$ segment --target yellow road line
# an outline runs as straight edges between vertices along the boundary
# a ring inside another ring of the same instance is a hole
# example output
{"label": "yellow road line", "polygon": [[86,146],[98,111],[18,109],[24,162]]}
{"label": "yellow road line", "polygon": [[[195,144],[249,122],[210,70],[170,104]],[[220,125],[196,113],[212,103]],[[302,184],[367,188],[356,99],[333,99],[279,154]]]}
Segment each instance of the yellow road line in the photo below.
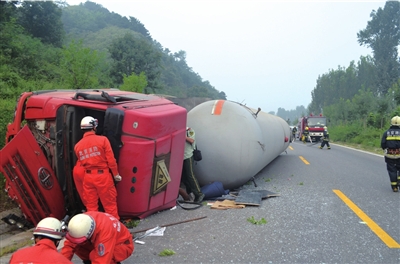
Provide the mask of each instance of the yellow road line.
{"label": "yellow road line", "polygon": [[300,156],[298,157],[307,165],[311,164],[304,158],[305,157]]}
{"label": "yellow road line", "polygon": [[294,150],[293,149],[290,145],[289,148],[290,150]]}
{"label": "yellow road line", "polygon": [[339,190],[333,190],[334,193],[341,198],[344,203],[364,222],[365,222],[376,235],[390,248],[400,248],[400,244],[398,243],[391,237],[381,228],[356,205]]}

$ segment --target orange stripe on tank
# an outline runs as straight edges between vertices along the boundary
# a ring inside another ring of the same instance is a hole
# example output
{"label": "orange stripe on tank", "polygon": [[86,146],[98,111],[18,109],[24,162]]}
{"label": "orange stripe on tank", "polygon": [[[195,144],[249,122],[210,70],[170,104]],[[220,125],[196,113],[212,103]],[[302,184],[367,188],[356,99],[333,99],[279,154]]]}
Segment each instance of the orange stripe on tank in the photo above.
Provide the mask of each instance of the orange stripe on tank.
{"label": "orange stripe on tank", "polygon": [[212,114],[215,115],[221,115],[223,105],[225,101],[226,100],[217,100],[214,104],[212,111]]}

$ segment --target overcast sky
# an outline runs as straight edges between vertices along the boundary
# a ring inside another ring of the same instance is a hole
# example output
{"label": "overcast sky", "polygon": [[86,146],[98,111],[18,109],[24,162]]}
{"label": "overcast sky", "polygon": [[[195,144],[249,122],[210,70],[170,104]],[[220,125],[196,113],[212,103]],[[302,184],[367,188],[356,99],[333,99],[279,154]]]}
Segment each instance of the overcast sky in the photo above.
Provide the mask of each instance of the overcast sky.
{"label": "overcast sky", "polygon": [[[341,67],[348,67],[351,61],[359,62],[360,56],[372,55],[372,49],[358,45],[356,33],[366,28],[371,12],[385,6],[385,1],[304,1],[238,0],[128,0],[92,0],[111,11],[127,17],[132,16],[139,20],[146,28],[154,39],[172,52],[185,51],[188,66],[218,90],[225,92],[228,100],[239,102],[253,108],[260,107],[264,112],[277,111],[279,107],[290,110],[302,105],[307,108],[311,100],[311,93],[319,76]],[[86,1],[74,0],[66,0],[72,6]]]}

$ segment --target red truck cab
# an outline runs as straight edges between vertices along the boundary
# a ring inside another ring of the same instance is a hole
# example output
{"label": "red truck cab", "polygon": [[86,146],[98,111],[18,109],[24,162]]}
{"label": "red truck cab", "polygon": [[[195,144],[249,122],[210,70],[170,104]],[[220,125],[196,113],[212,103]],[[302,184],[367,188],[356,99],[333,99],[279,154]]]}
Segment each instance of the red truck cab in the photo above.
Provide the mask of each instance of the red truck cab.
{"label": "red truck cab", "polygon": [[75,144],[81,139],[83,134],[80,128],[80,120],[86,116],[92,116],[100,121],[96,133],[106,136],[110,140],[122,179],[116,186],[118,194],[117,201],[120,218],[143,218],[155,212],[175,206],[179,190],[183,159],[187,110],[162,97],[112,89],[100,89],[98,90],[55,90],[22,93],[18,100],[13,122],[7,126],[6,144],[0,153],[0,170],[6,178],[6,190],[10,198],[18,203],[26,219],[35,225],[44,217],[51,216],[61,219],[67,214],[72,215],[80,212],[84,209],[73,181],[72,171],[77,159],[73,150]]}

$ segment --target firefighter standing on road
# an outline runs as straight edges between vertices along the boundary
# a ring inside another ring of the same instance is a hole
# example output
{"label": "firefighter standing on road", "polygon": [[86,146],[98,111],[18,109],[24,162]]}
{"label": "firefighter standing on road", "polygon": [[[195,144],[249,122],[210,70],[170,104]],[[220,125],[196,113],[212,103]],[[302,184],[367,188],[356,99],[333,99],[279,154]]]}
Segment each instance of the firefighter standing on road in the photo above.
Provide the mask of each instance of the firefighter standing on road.
{"label": "firefighter standing on road", "polygon": [[117,193],[112,176],[110,174],[110,169],[115,181],[121,181],[122,179],[118,172],[117,164],[109,141],[105,136],[97,135],[95,133],[99,121],[90,116],[85,116],[81,122],[81,128],[84,132],[83,138],[75,145],[74,150],[79,161],[85,170],[85,173],[83,181],[83,202],[86,207],[87,211],[98,211],[98,200],[100,200],[106,213],[108,213],[119,219],[117,204]]}
{"label": "firefighter standing on road", "polygon": [[85,201],[83,198],[83,181],[85,173],[85,169],[78,160],[76,163],[76,164],[73,169],[73,178],[75,185],[76,189],[83,204],[85,207]]}
{"label": "firefighter standing on road", "polygon": [[302,136],[302,140],[304,144],[306,143],[307,139],[309,136],[309,130],[308,126],[306,126],[304,131],[303,132]]}
{"label": "firefighter standing on road", "polygon": [[294,126],[292,130],[292,142],[294,142],[296,138],[297,129],[298,128]]}
{"label": "firefighter standing on road", "polygon": [[329,142],[329,134],[328,130],[326,126],[324,126],[324,130],[321,144],[319,148],[322,149],[323,149],[326,144],[327,148],[327,149],[331,149]]}
{"label": "firefighter standing on road", "polygon": [[385,152],[384,157],[385,155],[385,161],[387,166],[387,170],[389,175],[393,192],[398,192],[400,184],[400,178],[398,172],[400,169],[400,116],[396,116],[391,119],[391,124],[390,128],[386,131],[384,133],[381,140],[381,147]]}
{"label": "firefighter standing on road", "polygon": [[33,232],[35,245],[30,247],[24,248],[17,251],[12,255],[9,264],[29,263],[33,264],[46,263],[73,263],[57,251],[57,247],[60,241],[65,234],[62,230],[61,222],[57,219],[52,217],[48,217],[41,220],[37,225]]}
{"label": "firefighter standing on road", "polygon": [[109,214],[101,212],[92,212],[94,211],[75,215],[69,222],[66,237],[61,253],[67,258],[71,260],[74,254],[83,260],[84,263],[99,264],[111,264],[118,263],[128,258],[134,252],[134,246],[131,233],[118,219]]}

